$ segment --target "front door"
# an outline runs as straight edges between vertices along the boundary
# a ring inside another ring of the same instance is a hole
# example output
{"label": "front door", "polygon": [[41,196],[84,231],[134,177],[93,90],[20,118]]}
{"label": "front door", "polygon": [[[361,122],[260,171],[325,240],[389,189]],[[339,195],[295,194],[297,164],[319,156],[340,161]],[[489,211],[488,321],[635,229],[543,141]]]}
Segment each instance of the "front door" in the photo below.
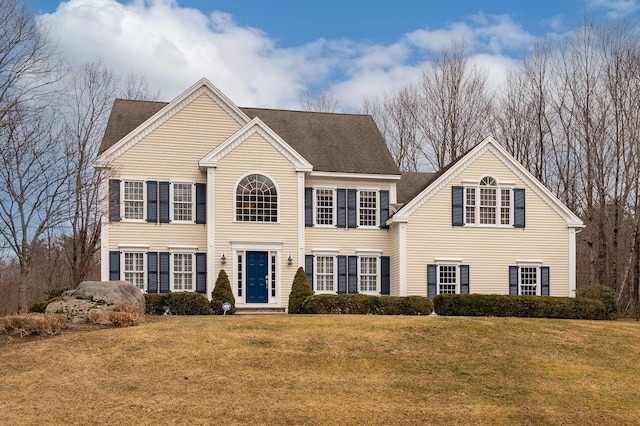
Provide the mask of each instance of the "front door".
{"label": "front door", "polygon": [[247,283],[247,298],[246,303],[268,303],[268,252],[260,252],[248,251],[246,254],[247,275],[246,279]]}

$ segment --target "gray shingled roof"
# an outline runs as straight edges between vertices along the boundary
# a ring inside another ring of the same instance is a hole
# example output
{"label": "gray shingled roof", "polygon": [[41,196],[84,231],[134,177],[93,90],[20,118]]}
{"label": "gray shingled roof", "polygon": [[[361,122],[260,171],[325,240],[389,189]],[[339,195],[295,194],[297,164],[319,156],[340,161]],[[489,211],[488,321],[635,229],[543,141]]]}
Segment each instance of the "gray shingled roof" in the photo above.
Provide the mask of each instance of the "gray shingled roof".
{"label": "gray shingled roof", "polygon": [[[279,110],[251,108],[240,109],[251,118],[258,117],[314,166],[314,170],[321,171],[395,175],[399,172],[374,121],[371,116],[365,115],[326,113]],[[168,103],[125,100],[117,99],[114,104],[100,148],[99,153],[103,152],[165,106]]]}
{"label": "gray shingled roof", "polygon": [[396,185],[397,195],[397,200],[398,204],[405,204],[407,203],[425,189],[436,177],[436,173],[416,172],[403,172],[401,179]]}

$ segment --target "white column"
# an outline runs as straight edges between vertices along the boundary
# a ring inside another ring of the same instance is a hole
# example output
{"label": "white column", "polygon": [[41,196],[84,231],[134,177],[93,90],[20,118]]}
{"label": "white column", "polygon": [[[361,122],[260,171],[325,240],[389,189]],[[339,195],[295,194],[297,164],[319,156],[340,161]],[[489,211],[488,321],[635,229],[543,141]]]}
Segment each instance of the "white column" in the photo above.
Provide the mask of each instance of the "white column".
{"label": "white column", "polygon": [[569,228],[569,293],[568,297],[576,297],[576,228]]}
{"label": "white column", "polygon": [[299,171],[297,172],[298,182],[298,256],[298,266],[304,268],[305,252],[305,172]]}
{"label": "white column", "polygon": [[103,168],[100,172],[100,194],[101,212],[100,223],[101,227],[100,248],[101,270],[101,281],[109,281],[109,252],[108,248],[109,240],[109,187],[108,170]]}
{"label": "white column", "polygon": [[207,244],[207,286],[206,295],[210,299],[217,275],[215,268],[216,263],[215,244],[215,168],[209,167],[207,170],[207,189],[206,193],[207,197],[206,209],[207,207],[206,220]]}
{"label": "white column", "polygon": [[398,224],[399,226],[398,233],[399,231],[398,242],[399,246],[398,248],[398,252],[399,260],[398,258],[399,280],[399,296],[407,296],[406,281],[406,253],[407,255],[406,246],[406,222],[402,222]]}

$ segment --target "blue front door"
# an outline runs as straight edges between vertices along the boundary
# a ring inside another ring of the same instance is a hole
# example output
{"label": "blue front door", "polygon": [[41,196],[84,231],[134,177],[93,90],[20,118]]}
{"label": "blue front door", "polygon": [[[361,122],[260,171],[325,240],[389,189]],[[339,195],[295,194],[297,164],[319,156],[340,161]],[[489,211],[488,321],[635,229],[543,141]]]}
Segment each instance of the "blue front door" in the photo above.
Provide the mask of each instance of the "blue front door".
{"label": "blue front door", "polygon": [[246,279],[247,283],[247,298],[246,303],[268,303],[268,288],[267,284],[268,272],[268,252],[252,252],[250,251],[246,253],[247,275]]}

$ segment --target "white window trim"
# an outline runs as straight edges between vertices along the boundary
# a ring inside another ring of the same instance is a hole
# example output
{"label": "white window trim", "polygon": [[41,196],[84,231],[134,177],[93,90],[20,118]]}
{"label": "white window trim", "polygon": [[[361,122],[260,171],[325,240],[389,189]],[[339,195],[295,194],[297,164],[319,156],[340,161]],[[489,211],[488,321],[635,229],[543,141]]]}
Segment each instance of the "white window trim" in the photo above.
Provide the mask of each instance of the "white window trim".
{"label": "white window trim", "polygon": [[[323,228],[337,228],[337,187],[324,187],[313,187],[312,193],[313,203],[312,210],[313,208],[313,223],[314,227]],[[317,201],[317,190],[331,190],[333,199],[332,200],[332,216],[333,214],[332,221],[333,223],[331,225],[325,224],[319,224],[317,220],[317,208],[318,210]]]}
{"label": "white window trim", "polygon": [[455,294],[460,294],[460,263],[452,259],[452,261],[445,261],[436,264],[436,294],[440,294],[440,284],[441,286],[440,277],[440,268],[443,266],[454,266],[455,268],[456,279],[455,286]]}
{"label": "white window trim", "polygon": [[[380,188],[357,188],[356,207],[356,219],[357,227],[363,229],[378,229],[380,225]],[[375,222],[375,225],[363,225],[360,223],[361,195],[362,191],[376,192]]]}
{"label": "white window trim", "polygon": [[518,263],[518,295],[522,295],[522,268],[536,268],[536,297],[541,295],[541,262],[534,261],[527,263]]}
{"label": "white window trim", "polygon": [[[186,180],[171,180],[169,187],[169,202],[170,206],[169,211],[169,219],[171,223],[180,224],[194,224],[196,217],[196,199],[195,182],[191,181],[184,179]],[[175,216],[174,187],[175,184],[182,184],[191,185],[192,201],[191,203],[192,207],[191,209],[192,213],[192,220],[177,220],[173,217]]]}
{"label": "white window trim", "polygon": [[148,245],[140,245],[137,247],[133,244],[129,244],[127,245],[119,245],[119,248],[121,248],[120,257],[120,279],[125,281],[125,264],[126,266],[125,257],[125,253],[141,253],[143,256],[143,288],[140,292],[144,293],[148,292],[148,280],[147,276],[148,266]]}
{"label": "white window trim", "polygon": [[[468,227],[489,228],[513,228],[514,222],[514,191],[515,183],[511,182],[501,182],[492,175],[485,175],[476,181],[467,180],[463,180],[462,183],[464,189],[463,194],[463,210],[464,226]],[[480,195],[480,182],[486,177],[491,178],[496,182],[496,186],[486,188],[496,188],[496,224],[480,224],[480,204],[481,200]],[[467,223],[466,217],[467,199],[466,192],[468,188],[475,190],[475,202],[474,211],[475,223]],[[501,224],[501,199],[502,197],[501,190],[510,190],[509,210],[509,224]]]}
{"label": "white window trim", "polygon": [[[147,213],[147,180],[144,178],[129,177],[127,178],[121,178],[120,183],[120,198],[119,202],[120,208],[120,214],[121,222],[140,223],[146,223]],[[143,197],[142,201],[143,205],[143,219],[131,219],[125,217],[125,182],[142,182],[143,192]]]}
{"label": "white window trim", "polygon": [[[368,255],[358,254],[357,259],[357,286],[358,293],[362,294],[373,295],[380,295],[381,287],[381,259],[380,255]],[[361,269],[361,258],[376,258],[376,291],[361,291],[361,276],[362,278]]]}
{"label": "white window trim", "polygon": [[326,252],[313,252],[313,272],[313,278],[317,288],[318,278],[318,257],[333,257],[333,290],[315,290],[315,294],[337,294],[338,277],[337,252]]}
{"label": "white window trim", "polygon": [[[175,250],[170,252],[170,292],[195,292],[196,288],[196,265],[195,252],[190,250]],[[191,258],[192,272],[191,271],[192,279],[192,290],[182,289],[176,290],[174,286],[175,286],[174,265],[174,254],[190,254],[192,259]]]}

